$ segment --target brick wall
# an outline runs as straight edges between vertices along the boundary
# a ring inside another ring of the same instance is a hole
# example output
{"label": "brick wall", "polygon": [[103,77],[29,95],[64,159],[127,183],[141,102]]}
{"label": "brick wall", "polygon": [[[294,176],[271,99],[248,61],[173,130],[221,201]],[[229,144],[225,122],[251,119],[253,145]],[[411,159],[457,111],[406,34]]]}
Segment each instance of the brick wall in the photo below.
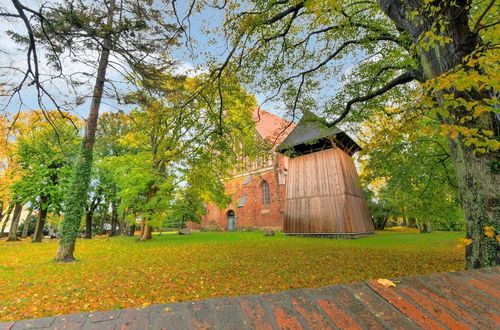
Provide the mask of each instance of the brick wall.
{"label": "brick wall", "polygon": [[[208,225],[214,222],[218,223],[223,230],[228,230],[228,224],[227,213],[231,210],[235,212],[236,218],[236,228],[249,227],[261,228],[266,227],[274,227],[282,229],[283,225],[286,194],[286,173],[287,157],[275,153],[273,159],[259,168],[253,168],[249,172],[237,174],[233,179],[226,181],[226,193],[233,199],[228,207],[224,209],[220,209],[214,204],[207,205],[207,214],[203,216],[201,224],[190,224],[190,228],[195,229],[199,229]],[[269,205],[263,204],[262,193],[262,184],[264,180],[269,184],[270,201]],[[237,206],[245,195],[246,201],[243,206]]]}

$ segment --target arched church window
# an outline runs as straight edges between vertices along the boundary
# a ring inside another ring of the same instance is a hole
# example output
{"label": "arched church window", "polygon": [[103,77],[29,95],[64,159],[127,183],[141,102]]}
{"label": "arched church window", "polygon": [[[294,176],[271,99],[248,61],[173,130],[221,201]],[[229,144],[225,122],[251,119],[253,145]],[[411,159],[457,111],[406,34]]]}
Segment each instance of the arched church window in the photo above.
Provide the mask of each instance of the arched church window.
{"label": "arched church window", "polygon": [[270,203],[270,192],[269,185],[266,180],[261,183],[262,202],[262,204],[267,205],[271,204]]}

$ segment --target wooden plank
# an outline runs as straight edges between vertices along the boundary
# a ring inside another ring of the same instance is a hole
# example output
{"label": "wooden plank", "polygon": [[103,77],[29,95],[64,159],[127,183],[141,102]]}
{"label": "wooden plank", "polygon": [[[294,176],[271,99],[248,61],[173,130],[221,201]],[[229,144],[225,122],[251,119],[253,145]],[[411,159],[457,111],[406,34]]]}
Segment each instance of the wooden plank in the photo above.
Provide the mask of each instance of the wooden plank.
{"label": "wooden plank", "polygon": [[362,190],[359,184],[359,180],[354,163],[350,157],[340,149],[336,148],[313,153],[289,159],[284,231],[288,233],[361,233],[373,231],[373,225]]}

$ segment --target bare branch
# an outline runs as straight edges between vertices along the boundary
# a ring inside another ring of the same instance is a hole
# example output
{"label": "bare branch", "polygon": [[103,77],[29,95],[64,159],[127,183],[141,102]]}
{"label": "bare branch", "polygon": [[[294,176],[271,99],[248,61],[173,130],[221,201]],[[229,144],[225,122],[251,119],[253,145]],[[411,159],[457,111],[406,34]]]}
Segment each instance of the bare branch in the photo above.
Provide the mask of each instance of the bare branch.
{"label": "bare branch", "polygon": [[290,7],[287,9],[270,18],[264,22],[265,25],[269,25],[274,23],[280,20],[293,13],[297,12],[304,7],[304,2],[300,2],[294,6]]}
{"label": "bare branch", "polygon": [[472,30],[476,35],[481,28],[481,22],[482,20],[488,12],[493,6],[496,1],[497,0],[491,0],[490,2],[483,12],[479,17],[473,29]]}
{"label": "bare branch", "polygon": [[418,80],[420,76],[420,72],[416,70],[411,70],[402,74],[390,81],[384,86],[377,90],[373,92],[363,96],[354,98],[348,101],[341,115],[336,119],[332,122],[327,125],[331,127],[335,125],[341,121],[348,115],[354,104],[367,101],[376,98],[376,97],[384,94],[395,87],[401,85],[408,83],[415,80]]}

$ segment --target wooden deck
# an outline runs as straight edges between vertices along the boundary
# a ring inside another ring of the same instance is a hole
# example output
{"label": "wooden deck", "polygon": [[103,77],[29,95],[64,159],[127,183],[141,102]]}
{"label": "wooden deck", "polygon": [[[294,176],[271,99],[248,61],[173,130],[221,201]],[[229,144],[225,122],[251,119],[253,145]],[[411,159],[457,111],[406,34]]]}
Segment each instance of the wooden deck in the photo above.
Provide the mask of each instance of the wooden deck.
{"label": "wooden deck", "polygon": [[0,329],[24,329],[28,328],[57,329],[67,328],[100,329],[315,329],[498,329],[500,324],[500,267],[486,269],[417,276],[392,279],[396,284],[396,288],[387,288],[374,281],[369,281],[344,285],[337,285],[311,289],[301,289],[259,296],[255,295],[152,306],[144,308],[68,315],[16,322],[0,323]]}

